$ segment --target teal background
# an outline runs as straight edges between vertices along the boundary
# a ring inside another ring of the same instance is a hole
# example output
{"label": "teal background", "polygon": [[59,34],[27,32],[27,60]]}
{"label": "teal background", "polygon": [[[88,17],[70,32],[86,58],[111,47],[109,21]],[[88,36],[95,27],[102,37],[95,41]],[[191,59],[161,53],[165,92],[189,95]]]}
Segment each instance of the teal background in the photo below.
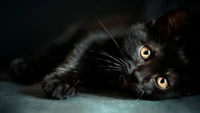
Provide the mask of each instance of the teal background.
{"label": "teal background", "polygon": [[184,97],[176,99],[154,101],[126,98],[124,94],[122,94],[117,91],[108,91],[90,90],[88,94],[88,92],[81,93],[68,99],[60,100],[56,100],[48,99],[43,92],[40,87],[40,83],[28,86],[19,85],[11,80],[7,75],[8,74],[2,72],[1,75],[4,75],[0,79],[1,79],[0,84],[0,113],[200,113],[200,96],[197,95],[193,96]]}

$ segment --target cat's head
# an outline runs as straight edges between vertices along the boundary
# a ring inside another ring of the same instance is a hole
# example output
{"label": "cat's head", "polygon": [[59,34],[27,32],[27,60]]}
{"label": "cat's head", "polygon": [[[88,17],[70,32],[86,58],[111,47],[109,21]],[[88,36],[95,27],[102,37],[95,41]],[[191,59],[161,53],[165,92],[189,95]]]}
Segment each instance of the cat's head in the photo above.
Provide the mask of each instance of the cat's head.
{"label": "cat's head", "polygon": [[188,84],[182,81],[186,73],[185,71],[189,62],[187,58],[184,53],[184,46],[181,35],[185,28],[190,14],[190,10],[186,8],[179,9],[175,9],[160,17],[150,21],[146,23],[139,23],[135,24],[130,28],[130,32],[127,38],[124,38],[122,45],[123,51],[127,64],[124,69],[124,73],[121,74],[120,79],[121,86],[125,88],[129,87],[134,92],[142,96],[142,98],[153,99],[159,99],[170,98],[179,96],[180,92],[184,89],[184,84]]}

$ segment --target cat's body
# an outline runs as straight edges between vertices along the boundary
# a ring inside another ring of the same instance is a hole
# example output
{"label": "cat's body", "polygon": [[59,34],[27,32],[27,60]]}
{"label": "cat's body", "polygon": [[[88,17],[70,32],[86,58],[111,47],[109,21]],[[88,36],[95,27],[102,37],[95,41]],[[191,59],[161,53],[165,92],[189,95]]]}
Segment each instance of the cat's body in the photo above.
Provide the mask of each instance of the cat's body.
{"label": "cat's body", "polygon": [[[52,47],[49,52],[45,52],[28,60],[24,59],[18,59],[13,62],[11,68],[11,75],[15,78],[24,83],[29,83],[42,78],[42,88],[49,97],[58,99],[67,98],[77,93],[79,86],[96,87],[101,87],[105,88],[110,87],[117,87],[135,94],[142,95],[143,98],[152,99],[160,99],[177,97],[182,93],[190,92],[198,87],[193,77],[196,77],[195,68],[191,65],[193,62],[188,54],[191,54],[187,47],[190,46],[185,44],[187,38],[182,36],[188,21],[189,11],[188,9],[177,9],[159,18],[146,23],[137,23],[128,28],[121,26],[108,29],[98,18],[97,21],[101,27],[101,29],[95,29],[79,28],[73,27],[76,29],[66,33],[69,40],[64,40],[58,41],[60,46]],[[194,71],[190,72],[193,68],[195,71]]]}

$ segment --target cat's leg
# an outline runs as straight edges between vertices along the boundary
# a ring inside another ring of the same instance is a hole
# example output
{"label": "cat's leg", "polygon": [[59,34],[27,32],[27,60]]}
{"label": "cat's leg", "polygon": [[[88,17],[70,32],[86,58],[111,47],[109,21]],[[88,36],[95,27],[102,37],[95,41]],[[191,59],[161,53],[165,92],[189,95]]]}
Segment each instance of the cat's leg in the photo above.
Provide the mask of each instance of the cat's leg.
{"label": "cat's leg", "polygon": [[[57,51],[55,50],[51,50],[52,48],[49,49],[40,53],[38,53],[37,51],[36,56],[26,57],[17,58],[12,61],[10,67],[10,73],[11,77],[18,81],[19,82],[23,84],[31,84],[40,81],[44,76],[45,75],[52,71],[52,69],[56,67],[60,62],[64,60],[66,53],[67,55],[66,51],[60,51],[63,49],[55,48],[58,49]],[[56,47],[52,47],[54,48]]]}
{"label": "cat's leg", "polygon": [[81,43],[76,44],[69,54],[68,54],[63,62],[58,67],[54,69],[54,71],[44,77],[42,84],[42,88],[47,95],[51,98],[60,99],[67,98],[77,93],[77,88],[80,82],[80,78],[81,72],[79,72],[78,68],[79,62],[86,50],[89,45],[89,41],[85,40],[81,41],[79,42]]}
{"label": "cat's leg", "polygon": [[47,43],[48,44],[44,46],[39,50],[35,50],[37,51],[30,55],[27,55],[24,57],[17,58],[12,61],[10,67],[10,73],[11,77],[15,79],[17,81],[22,84],[31,84],[39,81],[42,80],[45,75],[51,72],[52,72],[53,69],[57,67],[58,64],[62,63],[66,56],[74,47],[73,46],[79,38],[87,33],[80,28],[80,29],[77,27],[72,29],[73,26],[66,30],[66,31],[61,37],[57,38],[51,42]]}

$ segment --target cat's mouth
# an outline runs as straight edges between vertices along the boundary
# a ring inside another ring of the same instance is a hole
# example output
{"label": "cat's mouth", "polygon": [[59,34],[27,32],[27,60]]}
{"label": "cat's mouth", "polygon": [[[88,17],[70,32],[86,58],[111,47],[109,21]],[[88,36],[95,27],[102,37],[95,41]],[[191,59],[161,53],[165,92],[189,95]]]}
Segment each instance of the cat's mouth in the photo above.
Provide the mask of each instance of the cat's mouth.
{"label": "cat's mouth", "polygon": [[119,76],[119,83],[121,88],[125,89],[129,88],[133,86],[136,86],[138,83],[138,81],[134,80],[132,80],[126,76],[122,74]]}

